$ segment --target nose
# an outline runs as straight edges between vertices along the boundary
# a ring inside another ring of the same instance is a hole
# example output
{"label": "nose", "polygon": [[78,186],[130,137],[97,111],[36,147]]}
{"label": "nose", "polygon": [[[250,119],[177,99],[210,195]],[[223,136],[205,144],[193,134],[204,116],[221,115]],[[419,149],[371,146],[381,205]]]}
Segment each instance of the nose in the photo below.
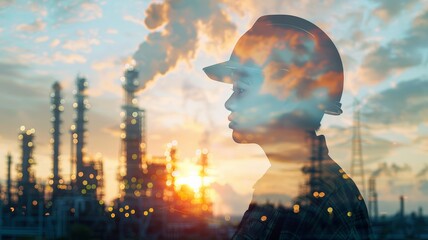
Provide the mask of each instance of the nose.
{"label": "nose", "polygon": [[233,98],[233,94],[232,94],[225,103],[225,108],[230,111],[231,111],[231,112],[235,110],[236,106],[235,102]]}

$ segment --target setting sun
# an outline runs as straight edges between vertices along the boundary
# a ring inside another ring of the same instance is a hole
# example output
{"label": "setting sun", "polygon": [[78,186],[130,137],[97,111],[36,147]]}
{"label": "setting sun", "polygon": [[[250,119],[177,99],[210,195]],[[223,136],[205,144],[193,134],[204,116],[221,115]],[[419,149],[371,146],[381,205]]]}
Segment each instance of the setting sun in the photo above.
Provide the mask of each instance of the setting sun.
{"label": "setting sun", "polygon": [[178,177],[176,180],[177,188],[179,189],[184,185],[188,186],[189,187],[196,193],[198,193],[199,192],[202,185],[202,178],[198,175],[188,175],[190,176],[186,176]]}

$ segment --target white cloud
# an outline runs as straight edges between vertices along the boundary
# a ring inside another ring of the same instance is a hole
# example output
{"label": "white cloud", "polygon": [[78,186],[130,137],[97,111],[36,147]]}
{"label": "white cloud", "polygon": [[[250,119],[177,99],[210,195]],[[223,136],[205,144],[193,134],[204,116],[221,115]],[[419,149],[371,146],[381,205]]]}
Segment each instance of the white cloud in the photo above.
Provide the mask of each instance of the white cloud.
{"label": "white cloud", "polygon": [[96,62],[91,65],[92,69],[99,71],[101,71],[107,69],[111,69],[117,66],[118,64],[112,59],[109,59],[105,60]]}
{"label": "white cloud", "polygon": [[52,57],[53,60],[56,61],[65,63],[69,64],[78,63],[84,63],[86,62],[86,58],[80,55],[76,54],[63,54],[59,52],[55,52],[53,56]]}
{"label": "white cloud", "polygon": [[409,0],[405,1],[397,0],[377,0],[373,2],[375,2],[379,4],[379,5],[373,12],[374,14],[385,22],[387,22],[393,19],[398,16],[404,11],[408,10],[409,9],[419,1],[417,0]]}
{"label": "white cloud", "polygon": [[37,37],[35,40],[35,42],[40,43],[45,42],[49,40],[49,37],[47,36],[40,36],[42,37]]}
{"label": "white cloud", "polygon": [[135,23],[140,25],[145,26],[144,20],[142,19],[137,18],[133,16],[127,15],[122,18],[126,21],[127,21]]}
{"label": "white cloud", "polygon": [[5,8],[14,3],[15,0],[4,0],[0,1],[0,8]]}
{"label": "white cloud", "polygon": [[428,109],[426,108],[428,101],[426,94],[428,90],[428,81],[425,79],[413,79],[411,80],[399,82],[397,87],[387,89],[369,98],[364,110],[363,115],[368,123],[373,125],[388,126],[394,126],[394,129],[405,127],[404,132],[410,132],[409,126],[418,126],[419,124],[428,122]]}
{"label": "white cloud", "polygon": [[41,55],[39,55],[32,53],[23,53],[17,57],[19,58],[18,62],[20,62],[24,64],[28,64],[30,62],[36,63],[40,65],[48,65],[52,64],[52,60],[50,59],[46,53]]}
{"label": "white cloud", "polygon": [[82,51],[89,52],[91,49],[91,45],[99,45],[100,41],[97,39],[93,38],[91,39],[87,39],[69,40],[63,44],[63,48],[68,50],[75,51]]}
{"label": "white cloud", "polygon": [[34,23],[28,24],[21,24],[17,26],[16,25],[16,30],[26,32],[36,32],[44,30],[46,26],[46,23],[41,20],[42,19],[38,19],[33,22]]}
{"label": "white cloud", "polygon": [[102,16],[102,10],[100,6],[94,3],[83,3],[81,6],[81,12],[80,17],[81,17],[87,21],[95,19],[103,17]]}
{"label": "white cloud", "polygon": [[89,0],[85,1],[55,1],[54,6],[50,7],[51,11],[49,13],[56,21],[56,25],[62,24],[77,23],[86,22],[101,18],[104,14],[100,5]]}
{"label": "white cloud", "polygon": [[30,5],[29,7],[32,12],[39,15],[43,17],[46,17],[48,13],[48,11],[47,6],[45,6],[35,1],[28,4]]}
{"label": "white cloud", "polygon": [[55,39],[51,42],[50,46],[54,48],[55,47],[59,45],[61,41],[59,39]]}
{"label": "white cloud", "polygon": [[118,33],[117,29],[114,29],[110,28],[109,30],[108,28],[106,32],[109,34],[118,34]]}

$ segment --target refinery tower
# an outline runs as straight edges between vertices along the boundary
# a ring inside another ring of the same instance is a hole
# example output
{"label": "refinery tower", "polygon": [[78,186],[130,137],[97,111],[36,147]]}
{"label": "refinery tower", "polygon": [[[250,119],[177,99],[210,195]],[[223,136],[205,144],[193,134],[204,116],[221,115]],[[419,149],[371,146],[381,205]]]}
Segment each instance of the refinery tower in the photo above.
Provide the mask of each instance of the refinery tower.
{"label": "refinery tower", "polygon": [[86,90],[88,86],[88,83],[86,79],[82,77],[77,77],[76,81],[76,85],[77,89],[75,93],[75,102],[72,104],[76,111],[75,120],[75,124],[71,126],[72,142],[74,145],[72,149],[76,152],[71,154],[75,156],[73,156],[73,166],[75,163],[75,169],[76,171],[71,178],[75,178],[75,187],[78,192],[82,192],[84,189],[83,180],[84,182],[84,159],[86,151],[85,148],[85,134],[86,130],[85,126],[87,121],[85,114],[89,106],[87,98]]}
{"label": "refinery tower", "polygon": [[90,107],[87,96],[88,81],[83,77],[78,76],[76,81],[75,102],[72,104],[75,109],[75,116],[74,123],[71,127],[72,144],[71,147],[71,167],[72,173],[71,178],[74,183],[74,192],[78,195],[91,197],[91,199],[96,199],[103,203],[104,190],[103,181],[103,165],[102,158],[100,157],[95,158],[88,154],[86,149],[87,137],[87,130],[86,126],[88,121],[87,112]]}
{"label": "refinery tower", "polygon": [[61,119],[61,114],[64,109],[63,105],[63,100],[61,94],[61,87],[59,83],[55,82],[52,87],[51,100],[52,122],[52,130],[51,128],[52,137],[51,141],[53,149],[53,171],[52,178],[50,182],[52,189],[52,199],[53,201],[58,197],[59,193],[59,188],[63,181],[60,177],[59,172],[60,146],[60,137],[61,133],[60,128],[62,122]]}
{"label": "refinery tower", "polygon": [[121,126],[122,131],[121,138],[122,138],[119,176],[122,200],[129,200],[139,198],[144,192],[143,185],[144,187],[144,175],[143,171],[146,167],[143,163],[146,148],[144,128],[145,116],[145,111],[139,108],[137,99],[135,94],[139,87],[138,73],[132,66],[128,66],[122,79],[122,86],[125,92],[125,101],[122,107],[123,111],[122,113],[123,119]]}
{"label": "refinery tower", "polygon": [[34,137],[35,129],[27,129],[23,126],[21,126],[21,132],[18,137],[21,141],[22,159],[20,167],[19,165],[18,182],[18,187],[17,191],[18,195],[18,207],[22,209],[22,215],[31,215],[33,212],[33,208],[39,204],[39,192],[36,186],[36,182],[35,175],[33,169],[33,165],[36,163],[33,157],[34,141]]}

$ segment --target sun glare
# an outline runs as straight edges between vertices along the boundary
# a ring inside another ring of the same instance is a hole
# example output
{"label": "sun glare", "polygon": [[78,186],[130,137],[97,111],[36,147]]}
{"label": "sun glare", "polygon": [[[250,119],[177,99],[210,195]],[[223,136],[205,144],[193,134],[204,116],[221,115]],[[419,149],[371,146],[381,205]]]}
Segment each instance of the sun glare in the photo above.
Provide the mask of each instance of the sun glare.
{"label": "sun glare", "polygon": [[198,193],[200,192],[202,187],[206,187],[210,185],[211,180],[208,176],[202,177],[201,174],[201,170],[200,166],[193,163],[189,161],[187,161],[178,165],[177,174],[175,184],[178,191],[184,186],[186,186],[190,188],[194,193]]}
{"label": "sun glare", "polygon": [[188,176],[185,176],[177,178],[176,181],[177,187],[180,188],[184,185],[185,185],[191,188],[195,193],[199,192],[202,185],[202,178],[198,175],[192,175]]}

